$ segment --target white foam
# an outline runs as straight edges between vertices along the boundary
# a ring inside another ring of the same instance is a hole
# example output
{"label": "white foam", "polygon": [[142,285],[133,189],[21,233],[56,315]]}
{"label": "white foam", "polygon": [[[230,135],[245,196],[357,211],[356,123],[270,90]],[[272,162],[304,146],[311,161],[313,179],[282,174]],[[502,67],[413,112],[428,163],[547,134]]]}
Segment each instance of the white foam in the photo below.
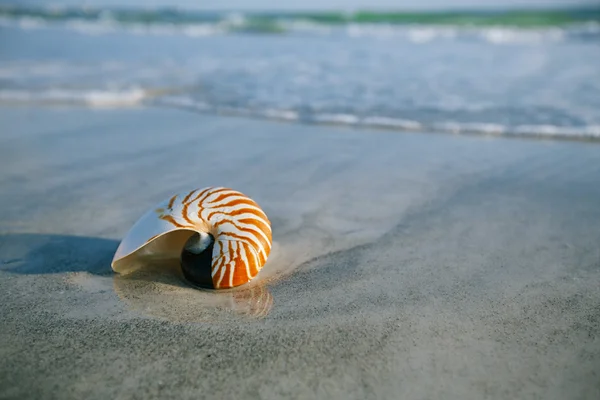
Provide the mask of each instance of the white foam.
{"label": "white foam", "polygon": [[317,114],[313,116],[312,120],[316,122],[337,124],[352,125],[358,124],[361,121],[358,117],[352,114],[328,114],[325,113],[321,114]]}
{"label": "white foam", "polygon": [[0,103],[51,104],[83,105],[90,107],[129,107],[144,104],[145,100],[154,99],[153,105],[181,108],[203,112],[278,120],[293,121],[392,129],[402,131],[423,131],[488,135],[499,135],[527,137],[586,139],[600,139],[600,125],[574,126],[536,125],[526,125],[510,126],[494,123],[477,123],[452,121],[436,123],[430,123],[391,117],[375,116],[360,117],[354,114],[336,113],[320,113],[312,115],[301,115],[298,111],[286,109],[258,109],[209,104],[186,96],[161,95],[161,91],[136,88],[130,88],[123,90],[78,90],[52,89],[41,91],[13,90],[0,90]]}
{"label": "white foam", "polygon": [[32,30],[53,28],[73,30],[79,33],[93,36],[110,34],[120,32],[124,32],[140,36],[149,35],[159,36],[176,35],[181,34],[192,37],[209,36],[228,32],[227,25],[221,24],[201,23],[182,25],[177,25],[164,23],[158,24],[126,23],[121,23],[110,18],[105,18],[95,21],[91,21],[80,19],[76,19],[60,22],[55,22],[31,17],[9,18],[2,17],[0,20],[0,26],[11,27],[15,27],[25,30]]}
{"label": "white foam", "polygon": [[394,128],[410,130],[419,130],[423,128],[422,124],[416,121],[410,120],[393,118],[385,117],[374,116],[372,117],[367,117],[362,120],[362,124],[369,126]]}
{"label": "white foam", "polygon": [[46,24],[44,20],[40,18],[27,17],[23,17],[25,18],[21,18],[18,22],[18,25],[21,29],[28,30],[39,28],[45,26]]}
{"label": "white foam", "polygon": [[51,89],[40,91],[14,90],[0,90],[0,101],[11,103],[28,103],[79,104],[94,107],[118,107],[139,105],[148,95],[145,90],[137,88],[133,88],[125,90],[91,90],[87,91],[83,90]]}
{"label": "white foam", "polygon": [[536,43],[544,41],[561,41],[564,37],[564,30],[556,28],[552,29],[544,29],[530,30],[511,28],[495,27],[493,28],[480,29],[479,33],[484,40],[494,44],[519,43]]}
{"label": "white foam", "polygon": [[427,28],[410,28],[407,33],[408,39],[415,43],[426,43],[436,39],[452,39],[456,37],[459,33],[458,29],[453,28],[439,27],[429,27]]}
{"label": "white foam", "polygon": [[332,33],[336,28],[322,24],[317,23],[307,20],[295,20],[293,21],[278,21],[279,25],[287,27],[290,31],[294,32],[298,32],[310,34],[323,35],[327,35]]}
{"label": "white foam", "polygon": [[562,127],[551,125],[520,125],[511,130],[511,134],[517,135],[536,136],[559,137],[573,137],[596,138],[600,138],[600,125],[591,125],[580,127]]}
{"label": "white foam", "polygon": [[[401,38],[417,44],[426,43],[436,40],[474,39],[497,45],[514,44],[531,44],[560,41],[571,36],[592,35],[597,36],[600,32],[600,24],[595,22],[558,28],[524,28],[504,26],[492,27],[468,27],[458,26],[371,24],[348,24],[341,27],[330,26],[309,21],[296,20],[292,21],[276,21],[286,32],[319,35],[342,33],[350,37],[365,37],[397,39]],[[26,30],[41,29],[52,27],[70,29],[83,34],[94,35],[110,34],[116,32],[126,32],[137,35],[183,35],[194,37],[221,35],[239,31],[248,21],[242,14],[233,14],[220,22],[183,24],[157,23],[151,24],[118,22],[108,13],[103,18],[93,21],[74,19],[60,22],[30,17],[6,18],[0,17],[0,26],[10,26]]]}
{"label": "white foam", "polygon": [[[575,33],[583,27],[553,28],[532,28],[526,29],[515,27],[471,27],[449,26],[397,26],[385,24],[348,24],[343,31],[350,37],[368,37],[397,39],[402,38],[417,44],[422,44],[437,40],[453,40],[460,39],[479,40],[498,45],[505,44],[533,44],[545,42],[554,42],[563,40],[569,31]],[[597,28],[594,24],[591,28],[586,28],[586,32],[597,33]]]}
{"label": "white foam", "polygon": [[65,22],[66,28],[74,30],[80,33],[91,35],[102,35],[117,32],[119,29],[119,25],[111,21],[105,21],[91,22],[83,20],[73,20]]}
{"label": "white foam", "polygon": [[264,116],[271,119],[278,119],[283,120],[294,121],[299,119],[299,116],[297,112],[290,110],[289,110],[268,109],[264,111]]}
{"label": "white foam", "polygon": [[475,132],[485,134],[501,134],[507,132],[507,127],[503,125],[491,123],[469,123],[447,122],[441,123],[433,124],[432,128],[435,130],[448,132],[459,133],[468,133]]}
{"label": "white foam", "polygon": [[201,25],[197,24],[195,25],[189,25],[184,28],[183,31],[184,34],[191,37],[197,37],[210,36],[222,33],[222,29],[217,26],[212,25],[208,24]]}
{"label": "white foam", "polygon": [[87,93],[84,97],[86,104],[94,106],[113,106],[118,105],[122,106],[131,105],[136,105],[142,102],[146,97],[146,92],[141,89],[132,89],[127,91],[114,92],[108,91],[94,91]]}
{"label": "white foam", "polygon": [[372,24],[349,24],[346,28],[346,34],[351,37],[370,37],[385,38],[398,37],[398,29],[390,25],[384,24],[380,24],[376,25]]}

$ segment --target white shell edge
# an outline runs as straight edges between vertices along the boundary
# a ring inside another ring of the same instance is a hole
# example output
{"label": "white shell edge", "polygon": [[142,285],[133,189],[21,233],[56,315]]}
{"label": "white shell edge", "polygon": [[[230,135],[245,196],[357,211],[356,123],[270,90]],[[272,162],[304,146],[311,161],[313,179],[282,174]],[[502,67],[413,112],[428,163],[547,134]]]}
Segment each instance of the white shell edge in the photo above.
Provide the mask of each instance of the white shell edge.
{"label": "white shell edge", "polygon": [[[142,255],[155,253],[157,249],[153,249],[148,245],[168,233],[176,231],[185,231],[189,232],[188,238],[195,232],[203,232],[200,230],[177,227],[167,221],[163,220],[158,217],[157,209],[166,208],[168,201],[163,201],[148,211],[140,218],[136,222],[129,230],[120,243],[113,257],[111,264],[111,268],[116,272],[121,273],[128,270],[126,263],[121,262],[127,257],[135,253]],[[172,250],[181,251],[183,248],[184,240],[180,248]],[[167,245],[162,247],[169,247],[168,243]]]}

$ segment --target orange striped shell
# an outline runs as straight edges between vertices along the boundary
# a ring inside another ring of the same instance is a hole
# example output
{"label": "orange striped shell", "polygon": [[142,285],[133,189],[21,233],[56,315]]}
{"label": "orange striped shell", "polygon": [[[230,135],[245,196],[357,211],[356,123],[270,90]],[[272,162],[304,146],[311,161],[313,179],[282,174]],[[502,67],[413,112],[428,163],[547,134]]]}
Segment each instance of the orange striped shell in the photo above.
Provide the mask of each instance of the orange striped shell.
{"label": "orange striped shell", "polygon": [[269,220],[257,203],[238,191],[221,187],[209,187],[175,195],[156,206],[137,221],[121,242],[113,258],[112,267],[115,272],[126,272],[137,258],[136,256],[149,255],[160,257],[179,256],[184,246],[195,233],[199,234],[198,241],[191,245],[201,252],[210,243],[209,234],[214,237],[214,245],[212,254],[211,275],[214,288],[218,289],[235,287],[243,284],[254,278],[265,264],[271,250],[272,234]]}

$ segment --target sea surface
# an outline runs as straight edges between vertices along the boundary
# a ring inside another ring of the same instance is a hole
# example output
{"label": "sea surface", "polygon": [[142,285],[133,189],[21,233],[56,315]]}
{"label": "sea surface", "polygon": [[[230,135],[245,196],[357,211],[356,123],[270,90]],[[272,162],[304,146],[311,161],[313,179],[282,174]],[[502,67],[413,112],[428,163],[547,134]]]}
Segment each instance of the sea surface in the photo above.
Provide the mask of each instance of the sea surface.
{"label": "sea surface", "polygon": [[97,107],[128,107],[142,105],[183,108],[198,112],[238,115],[303,123],[325,123],[393,129],[600,140],[600,9],[529,11],[395,13],[358,12],[298,13],[246,13],[189,11],[178,9],[112,9],[5,6],[0,6],[0,105],[34,104]]}

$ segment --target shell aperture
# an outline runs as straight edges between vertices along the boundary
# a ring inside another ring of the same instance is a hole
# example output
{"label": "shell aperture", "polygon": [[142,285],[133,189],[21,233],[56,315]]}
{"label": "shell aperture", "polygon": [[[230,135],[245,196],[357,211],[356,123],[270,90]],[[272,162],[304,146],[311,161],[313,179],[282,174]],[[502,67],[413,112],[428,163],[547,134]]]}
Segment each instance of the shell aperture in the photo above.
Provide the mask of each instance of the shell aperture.
{"label": "shell aperture", "polygon": [[209,234],[209,243],[203,243],[203,240],[195,234],[188,239],[181,254],[181,259],[180,263],[182,272],[185,278],[196,286],[208,288],[213,288],[214,284],[212,278],[212,255],[214,248],[214,238]]}
{"label": "shell aperture", "polygon": [[[266,262],[271,250],[272,236],[270,221],[258,204],[240,192],[225,187],[208,187],[178,194],[162,202],[142,216],[129,231],[121,242],[113,258],[112,267],[115,272],[126,272],[136,255],[150,255],[180,257],[184,276],[199,286],[210,287],[217,289],[230,288],[241,285],[255,278]],[[210,277],[202,269],[209,269]]]}

